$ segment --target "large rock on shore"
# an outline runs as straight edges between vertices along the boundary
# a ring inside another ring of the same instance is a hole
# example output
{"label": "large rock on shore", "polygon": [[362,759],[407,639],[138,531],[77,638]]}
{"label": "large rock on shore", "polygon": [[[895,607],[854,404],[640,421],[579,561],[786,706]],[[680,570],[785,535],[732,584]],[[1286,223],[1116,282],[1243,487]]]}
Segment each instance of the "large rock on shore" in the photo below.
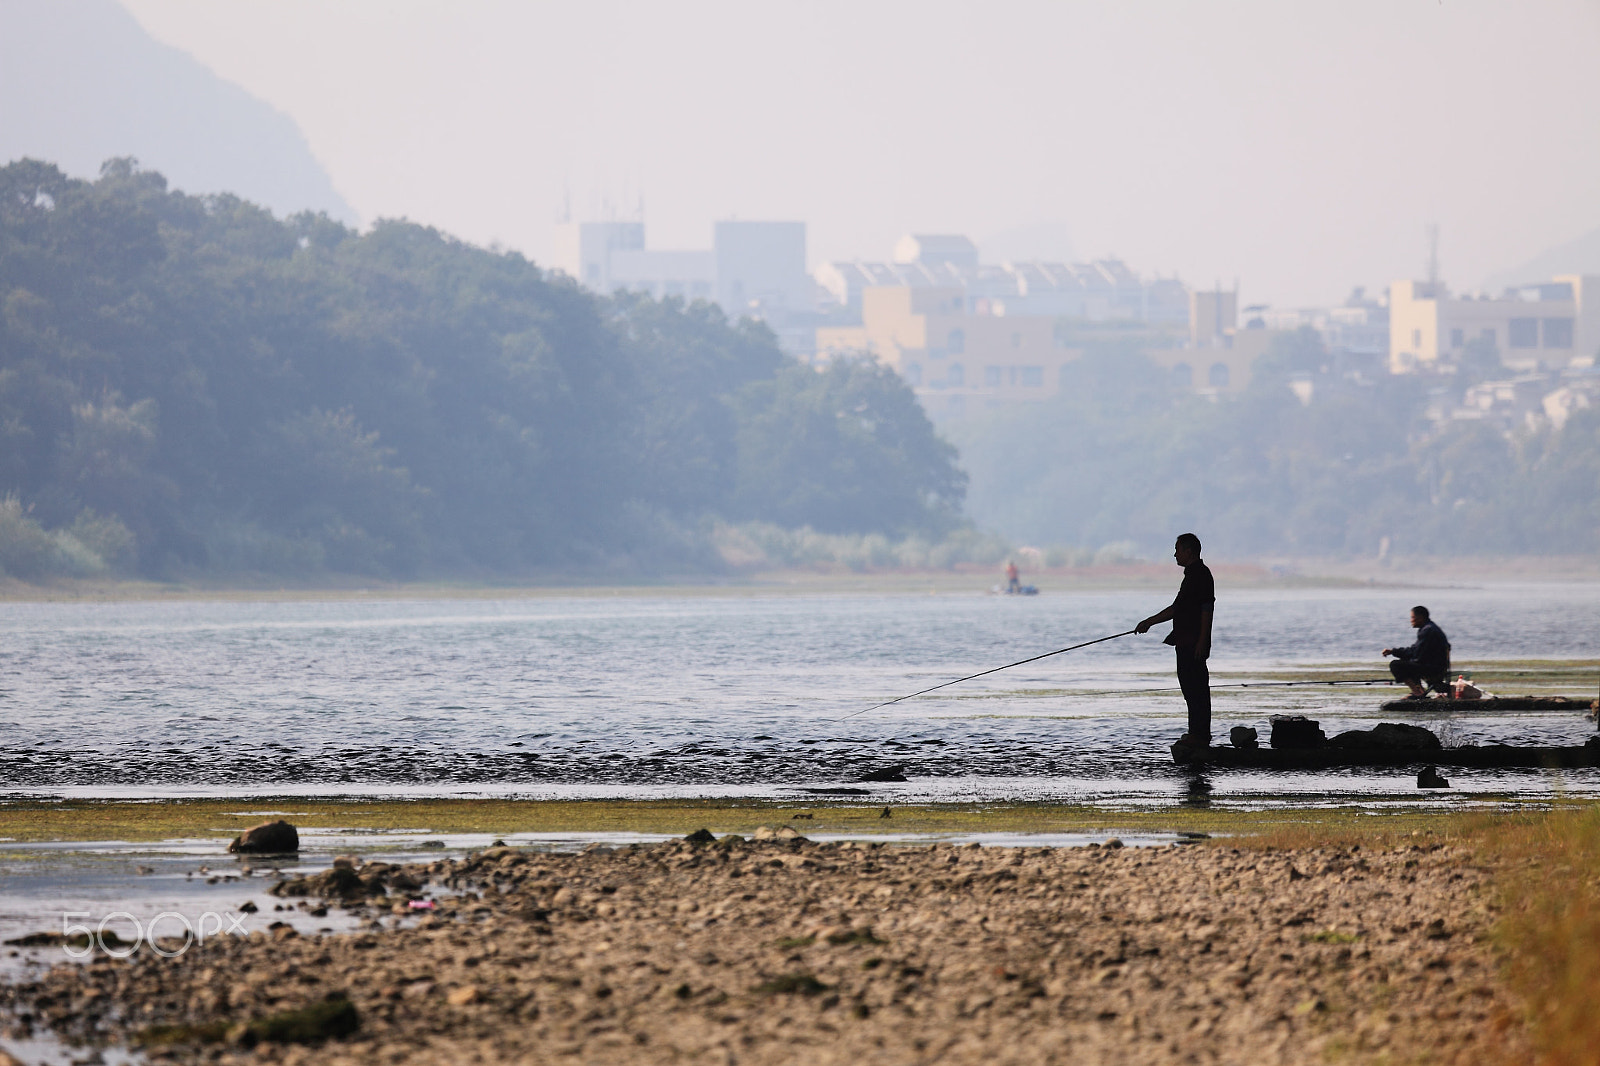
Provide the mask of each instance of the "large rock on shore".
{"label": "large rock on shore", "polygon": [[1271,732],[1270,747],[1280,750],[1302,750],[1320,747],[1327,739],[1318,721],[1297,715],[1275,715],[1270,718]]}
{"label": "large rock on shore", "polygon": [[1441,743],[1436,735],[1425,728],[1401,723],[1381,723],[1370,730],[1351,730],[1339,734],[1328,741],[1328,746],[1343,749],[1373,749],[1425,751],[1436,751],[1441,749]]}
{"label": "large rock on shore", "polygon": [[231,842],[228,848],[229,853],[263,854],[268,853],[298,853],[298,833],[295,827],[284,819],[253,826]]}

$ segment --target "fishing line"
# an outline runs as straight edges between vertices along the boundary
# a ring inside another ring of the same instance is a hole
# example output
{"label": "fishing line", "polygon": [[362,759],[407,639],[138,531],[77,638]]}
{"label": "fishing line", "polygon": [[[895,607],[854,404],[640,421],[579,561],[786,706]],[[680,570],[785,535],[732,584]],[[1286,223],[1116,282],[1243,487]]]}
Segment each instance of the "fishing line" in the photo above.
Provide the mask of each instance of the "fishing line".
{"label": "fishing line", "polygon": [[1135,633],[1135,629],[1106,636],[989,669],[882,702],[830,721],[838,722],[912,698],[963,682],[1004,670],[1034,662],[1070,651],[1109,641]]}
{"label": "fishing line", "polygon": [[[1392,678],[1331,680],[1284,682],[1254,682],[1219,684],[1208,685],[1210,690],[1238,688],[1289,687],[1311,685],[1367,685],[1378,684],[1393,685],[1398,683]],[[1154,688],[1082,690],[1074,694],[1114,695],[1181,691],[1180,685]]]}

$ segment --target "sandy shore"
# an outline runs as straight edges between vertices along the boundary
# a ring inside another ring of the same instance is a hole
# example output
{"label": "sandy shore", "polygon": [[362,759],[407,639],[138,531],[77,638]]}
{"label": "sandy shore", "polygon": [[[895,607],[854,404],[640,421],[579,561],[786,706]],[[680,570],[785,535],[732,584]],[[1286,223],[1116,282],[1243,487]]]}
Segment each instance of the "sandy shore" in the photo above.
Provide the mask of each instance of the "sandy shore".
{"label": "sandy shore", "polygon": [[[354,906],[372,915],[366,933],[301,937],[289,929],[210,941],[168,961],[143,950],[131,960],[57,966],[37,982],[0,991],[14,1019],[75,1037],[152,1041],[151,1058],[183,1062],[452,1063],[914,1063],[1480,1061],[1522,1049],[1519,1017],[1497,977],[1488,934],[1495,915],[1488,869],[1474,851],[1419,835],[1400,845],[1267,849],[1212,842],[1184,847],[1035,849],[809,843],[784,831],[759,841],[697,845],[679,842],[565,856],[498,848],[462,861],[400,867],[374,863],[277,887],[285,907]],[[310,1007],[358,1028],[317,1047],[285,1041],[283,1013]],[[438,910],[419,920],[394,914],[415,898],[436,899]]]}
{"label": "sandy shore", "polygon": [[[809,595],[867,593],[877,595],[972,595],[985,593],[1004,580],[999,566],[962,564],[948,570],[852,570],[843,566],[767,571],[746,570],[630,578],[607,572],[534,574],[514,582],[450,580],[391,582],[360,575],[331,574],[285,579],[264,575],[195,575],[176,581],[104,578],[61,579],[35,584],[0,575],[0,602],[153,602],[212,601],[267,602],[411,599],[477,599]],[[1212,561],[1218,580],[1231,588],[1341,588],[1370,586],[1435,588],[1452,585],[1600,580],[1600,564],[1586,557],[1412,559],[1386,564],[1367,559],[1283,559]],[[1171,588],[1176,571],[1169,560],[1162,559],[1081,567],[1025,568],[1024,581],[1039,585],[1045,592]]]}

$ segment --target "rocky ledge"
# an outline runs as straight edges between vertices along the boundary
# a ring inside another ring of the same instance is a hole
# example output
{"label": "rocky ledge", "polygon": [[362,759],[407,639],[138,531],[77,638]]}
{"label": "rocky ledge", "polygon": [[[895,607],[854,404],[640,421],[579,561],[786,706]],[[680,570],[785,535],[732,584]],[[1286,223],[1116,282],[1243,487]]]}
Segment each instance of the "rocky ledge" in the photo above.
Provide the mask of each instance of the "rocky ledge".
{"label": "rocky ledge", "polygon": [[331,1063],[968,1063],[1125,1062],[1322,1063],[1334,1059],[1476,1063],[1522,1039],[1496,975],[1487,936],[1493,912],[1485,871],[1468,851],[1426,843],[1375,852],[1351,847],[1268,852],[1210,842],[1186,847],[1041,849],[812,843],[784,832],[756,841],[681,842],[561,856],[499,847],[459,862],[380,867],[284,883],[277,893],[307,909],[341,905],[373,916],[366,933],[300,936],[291,928],[211,940],[169,960],[144,950],[129,960],[57,965],[37,982],[0,988],[14,1029],[51,1028],[71,1039],[143,1043],[151,1061]]}

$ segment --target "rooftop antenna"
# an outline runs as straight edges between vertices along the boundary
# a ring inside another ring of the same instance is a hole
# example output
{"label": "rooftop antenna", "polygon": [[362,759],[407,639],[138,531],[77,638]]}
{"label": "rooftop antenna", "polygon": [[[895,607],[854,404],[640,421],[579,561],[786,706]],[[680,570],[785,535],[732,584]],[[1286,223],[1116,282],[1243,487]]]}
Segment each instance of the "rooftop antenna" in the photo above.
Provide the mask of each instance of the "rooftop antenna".
{"label": "rooftop antenna", "polygon": [[1428,282],[1431,289],[1436,289],[1439,279],[1438,247],[1439,235],[1439,227],[1437,223],[1431,223],[1424,227],[1429,246],[1428,265]]}

